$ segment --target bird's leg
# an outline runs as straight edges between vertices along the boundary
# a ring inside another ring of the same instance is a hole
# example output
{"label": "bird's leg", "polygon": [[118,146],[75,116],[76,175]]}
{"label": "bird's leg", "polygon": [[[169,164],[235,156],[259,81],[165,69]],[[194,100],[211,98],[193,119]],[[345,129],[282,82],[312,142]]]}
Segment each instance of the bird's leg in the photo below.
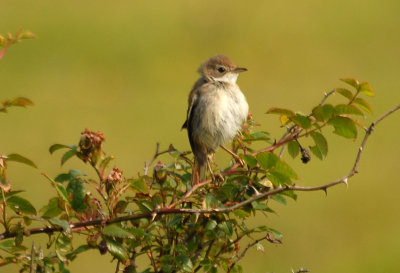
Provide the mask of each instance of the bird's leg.
{"label": "bird's leg", "polygon": [[213,161],[213,155],[209,155],[207,159],[207,164],[212,180],[215,181],[219,180],[220,181],[224,181],[224,179],[222,175],[220,174],[214,174],[214,173],[211,166],[210,161],[210,160]]}
{"label": "bird's leg", "polygon": [[241,166],[244,167],[245,165],[245,164],[244,160],[239,157],[238,155],[222,145],[220,147],[234,157]]}

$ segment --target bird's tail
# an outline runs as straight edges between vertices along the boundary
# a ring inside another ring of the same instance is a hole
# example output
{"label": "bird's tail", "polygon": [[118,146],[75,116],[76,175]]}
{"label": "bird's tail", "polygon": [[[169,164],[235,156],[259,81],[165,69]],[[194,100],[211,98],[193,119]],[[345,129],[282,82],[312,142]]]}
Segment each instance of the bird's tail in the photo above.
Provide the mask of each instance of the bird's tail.
{"label": "bird's tail", "polygon": [[192,183],[193,185],[199,182],[206,180],[207,162],[207,154],[203,153],[199,154],[195,156],[194,169],[194,171],[192,175]]}

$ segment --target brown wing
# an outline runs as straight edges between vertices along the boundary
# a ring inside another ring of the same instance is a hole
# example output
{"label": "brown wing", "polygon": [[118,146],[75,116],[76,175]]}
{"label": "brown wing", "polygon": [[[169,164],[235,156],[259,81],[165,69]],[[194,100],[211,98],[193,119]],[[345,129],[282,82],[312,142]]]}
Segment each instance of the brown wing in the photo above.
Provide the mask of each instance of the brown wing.
{"label": "brown wing", "polygon": [[188,102],[187,118],[183,125],[182,125],[181,129],[187,129],[188,127],[188,121],[190,117],[191,113],[193,107],[196,102],[199,90],[202,85],[206,83],[206,80],[202,77],[200,77],[196,82],[193,87],[189,95]]}

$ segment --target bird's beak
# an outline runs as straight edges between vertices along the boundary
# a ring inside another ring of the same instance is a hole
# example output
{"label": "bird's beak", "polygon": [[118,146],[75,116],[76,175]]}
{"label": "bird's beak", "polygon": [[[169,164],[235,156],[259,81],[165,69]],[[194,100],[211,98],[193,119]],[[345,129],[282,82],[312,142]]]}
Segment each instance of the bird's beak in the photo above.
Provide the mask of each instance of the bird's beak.
{"label": "bird's beak", "polygon": [[236,67],[234,70],[235,73],[239,73],[247,71],[247,68],[240,67]]}

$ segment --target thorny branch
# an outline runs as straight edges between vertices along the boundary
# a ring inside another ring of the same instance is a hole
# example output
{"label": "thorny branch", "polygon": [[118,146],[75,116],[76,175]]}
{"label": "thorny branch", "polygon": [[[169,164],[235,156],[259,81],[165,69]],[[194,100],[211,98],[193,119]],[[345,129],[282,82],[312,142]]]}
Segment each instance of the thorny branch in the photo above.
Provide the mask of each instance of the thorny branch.
{"label": "thorny branch", "polygon": [[273,241],[271,238],[269,233],[267,233],[267,235],[261,238],[256,240],[249,244],[248,245],[243,251],[241,254],[236,256],[236,258],[229,267],[227,273],[230,273],[231,271],[234,267],[245,255],[248,250],[255,245],[264,240]]}
{"label": "thorny branch", "polygon": [[[188,199],[198,189],[210,183],[210,179],[195,185],[179,200],[166,207],[158,208],[150,212],[118,217],[104,221],[104,219],[98,219],[73,223],[70,224],[70,229],[74,231],[93,226],[106,225],[119,222],[145,218],[152,219],[155,215],[178,214],[197,214],[195,215],[214,213],[228,213],[260,199],[265,199],[280,193],[287,191],[317,191],[322,190],[326,193],[328,188],[335,186],[342,183],[348,185],[348,179],[358,173],[358,166],[365,147],[369,137],[379,123],[394,112],[400,109],[400,105],[397,106],[385,113],[376,120],[367,128],[366,127],[365,135],[359,148],[354,164],[348,174],[337,180],[318,186],[308,187],[293,185],[288,185],[270,190],[262,193],[257,192],[250,198],[244,201],[231,206],[220,208],[199,209],[179,208],[175,208],[175,207]],[[47,227],[35,228],[25,230],[24,235],[28,236],[28,235],[44,233],[49,234],[64,230],[60,227],[48,226]],[[0,240],[16,237],[19,234],[15,232],[7,232],[0,234]],[[236,163],[225,173],[220,173],[223,175],[234,169],[238,167],[238,163]],[[157,152],[155,158],[161,153]]]}

